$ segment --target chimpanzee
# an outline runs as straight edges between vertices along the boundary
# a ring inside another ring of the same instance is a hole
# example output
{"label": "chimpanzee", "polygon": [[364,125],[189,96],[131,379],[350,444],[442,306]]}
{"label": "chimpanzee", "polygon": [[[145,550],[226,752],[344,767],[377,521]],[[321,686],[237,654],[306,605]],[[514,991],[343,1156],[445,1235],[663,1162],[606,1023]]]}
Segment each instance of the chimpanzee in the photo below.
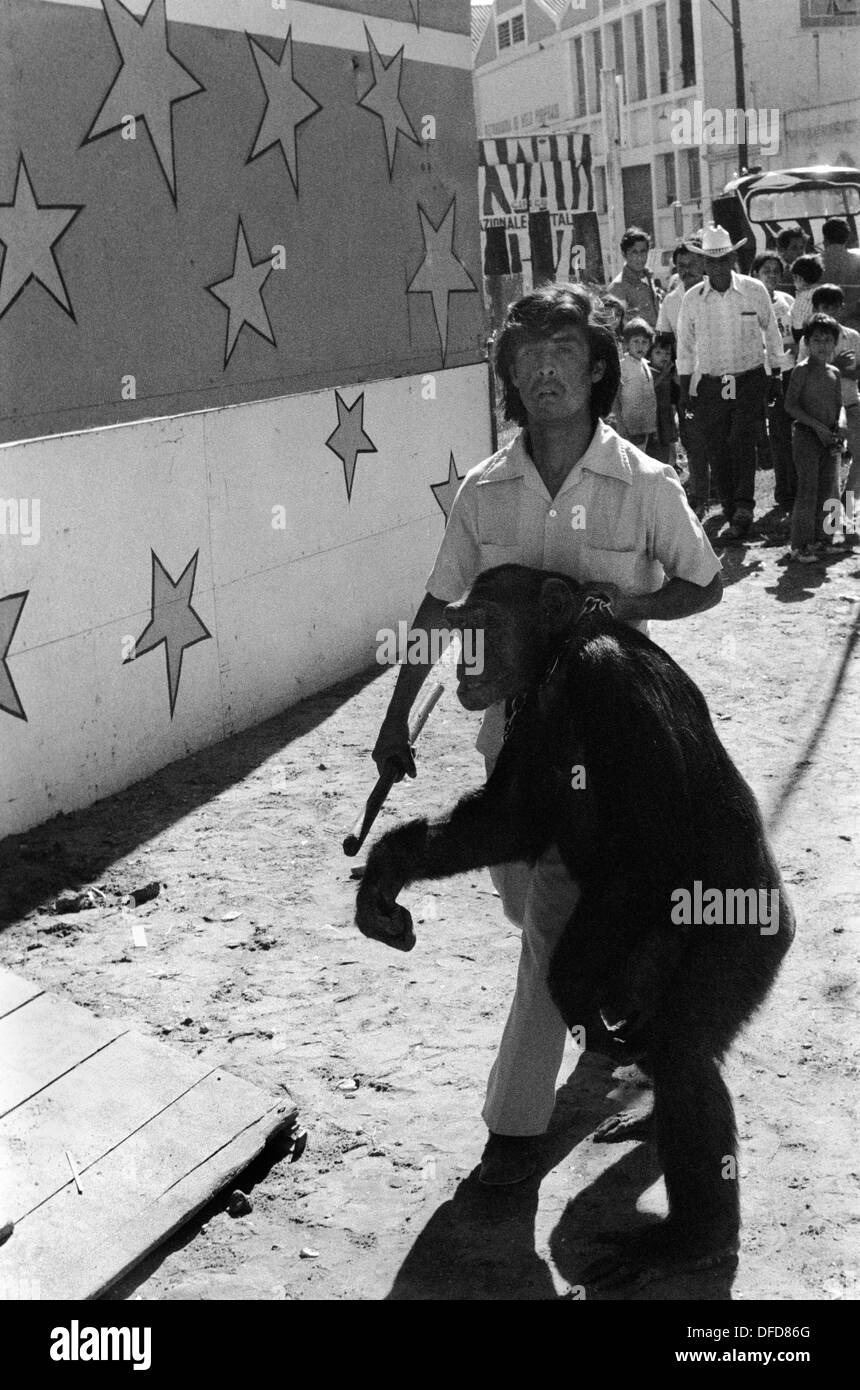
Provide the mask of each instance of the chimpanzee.
{"label": "chimpanzee", "polygon": [[[638,1258],[648,1263],[705,1262],[736,1249],[740,1221],[733,1104],[718,1066],[734,1038],[768,993],[794,932],[793,916],[754,798],[716,735],[702,692],[667,653],[649,639],[611,616],[610,608],[564,575],[504,564],[480,575],[464,598],[445,609],[451,627],[484,631],[484,666],[458,668],[458,699],[468,709],[481,709],[504,698],[510,712],[503,751],[484,789],[461,799],[448,816],[435,822],[418,819],[383,835],[369,855],[357,899],[357,924],[364,934],[406,951],[414,945],[411,917],[395,898],[406,884],[518,859],[536,860],[553,842],[582,895],[553,959],[548,983],[568,1027],[585,1026],[586,1046],[600,1045],[606,1028],[626,1042],[653,1080],[655,1133],[669,1200],[669,1218],[640,1236]],[[684,889],[692,901],[742,901],[746,910],[702,918],[698,925],[678,909]]]}

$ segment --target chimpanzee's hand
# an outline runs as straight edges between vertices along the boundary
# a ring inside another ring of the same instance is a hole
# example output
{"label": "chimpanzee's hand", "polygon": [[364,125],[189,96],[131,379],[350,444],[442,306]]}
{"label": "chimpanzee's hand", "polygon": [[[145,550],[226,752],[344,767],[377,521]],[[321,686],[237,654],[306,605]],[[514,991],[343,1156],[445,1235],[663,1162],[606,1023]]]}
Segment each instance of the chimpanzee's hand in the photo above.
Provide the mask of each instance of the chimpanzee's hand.
{"label": "chimpanzee's hand", "polygon": [[406,908],[396,902],[396,897],[403,884],[402,876],[396,873],[393,862],[381,846],[376,846],[371,853],[363,874],[356,901],[356,924],[363,935],[402,951],[410,951],[416,942],[411,915]]}
{"label": "chimpanzee's hand", "polygon": [[619,590],[617,586],[609,582],[597,582],[582,585],[578,595],[582,603],[578,617],[580,618],[596,611],[604,611],[610,615],[614,614],[619,598]]}

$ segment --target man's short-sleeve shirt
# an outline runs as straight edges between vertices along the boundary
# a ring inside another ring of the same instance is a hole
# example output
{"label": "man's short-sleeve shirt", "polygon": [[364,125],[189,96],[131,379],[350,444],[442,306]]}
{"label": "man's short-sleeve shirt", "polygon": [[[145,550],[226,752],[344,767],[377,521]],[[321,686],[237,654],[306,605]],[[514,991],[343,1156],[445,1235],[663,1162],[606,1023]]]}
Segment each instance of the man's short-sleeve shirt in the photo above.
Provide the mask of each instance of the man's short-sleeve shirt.
{"label": "man's short-sleeve shirt", "polygon": [[[626,595],[658,591],[667,578],[680,578],[705,587],[722,568],[672,469],[652,459],[600,420],[588,447],[552,499],[526,449],[522,431],[502,449],[467,473],[454,501],[438,556],[426,586],[429,593],[446,603],[459,599],[483,570],[511,562],[563,573],[581,582],[610,582]],[[492,746],[488,727],[498,724],[501,711],[495,710],[485,723],[478,746],[484,752]],[[630,623],[647,634],[647,621]]]}

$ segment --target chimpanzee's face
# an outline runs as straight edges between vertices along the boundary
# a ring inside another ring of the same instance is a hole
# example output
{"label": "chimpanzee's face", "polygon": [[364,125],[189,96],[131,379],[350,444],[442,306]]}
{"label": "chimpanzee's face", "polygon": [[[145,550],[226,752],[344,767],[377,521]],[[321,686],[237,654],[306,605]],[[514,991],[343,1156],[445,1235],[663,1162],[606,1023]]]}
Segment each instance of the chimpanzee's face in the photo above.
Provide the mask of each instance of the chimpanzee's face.
{"label": "chimpanzee's face", "polygon": [[[525,609],[512,608],[492,600],[471,602],[467,599],[446,608],[446,617],[451,627],[461,633],[461,657],[457,667],[458,684],[457,696],[464,708],[471,710],[487,709],[491,704],[511,698],[528,688],[540,672],[541,642],[536,643],[534,614]],[[481,652],[482,660],[465,662],[463,652]]]}

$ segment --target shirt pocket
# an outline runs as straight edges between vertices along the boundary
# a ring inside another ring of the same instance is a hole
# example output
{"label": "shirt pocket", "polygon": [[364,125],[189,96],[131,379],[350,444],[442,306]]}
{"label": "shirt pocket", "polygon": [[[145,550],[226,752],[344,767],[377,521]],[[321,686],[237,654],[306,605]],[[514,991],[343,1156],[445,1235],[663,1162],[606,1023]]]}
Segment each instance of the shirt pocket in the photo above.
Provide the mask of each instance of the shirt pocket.
{"label": "shirt pocket", "polygon": [[481,543],[480,547],[481,559],[481,572],[499,566],[507,564],[524,564],[522,547],[516,545],[509,545],[487,544]]}
{"label": "shirt pocket", "polygon": [[602,582],[615,584],[622,592],[637,592],[640,586],[637,573],[642,561],[646,558],[641,550],[633,548],[621,548],[617,546],[596,546],[588,543],[581,550],[578,558],[579,580],[583,583]]}
{"label": "shirt pocket", "polygon": [[486,547],[501,548],[515,548],[518,542],[521,480],[514,480],[483,485],[476,487],[478,537],[482,550]]}

